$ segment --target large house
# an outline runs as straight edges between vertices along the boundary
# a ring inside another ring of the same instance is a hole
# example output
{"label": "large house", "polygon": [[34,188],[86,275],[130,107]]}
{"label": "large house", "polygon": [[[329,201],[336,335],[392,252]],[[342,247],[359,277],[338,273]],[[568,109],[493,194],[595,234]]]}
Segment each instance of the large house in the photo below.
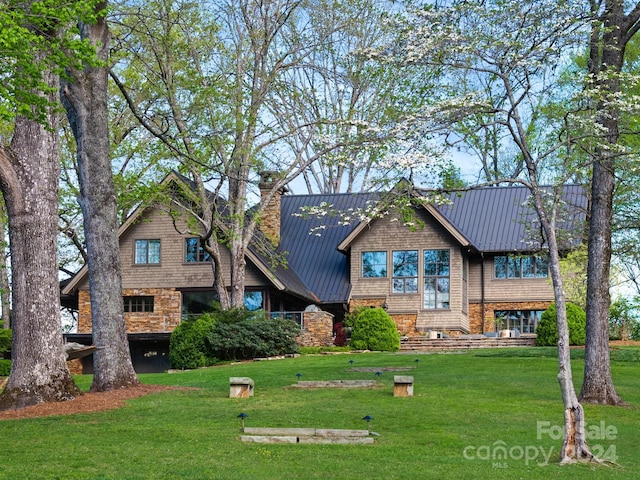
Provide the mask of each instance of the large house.
{"label": "large house", "polygon": [[[501,328],[516,329],[523,335],[534,333],[541,313],[554,299],[537,217],[529,202],[529,192],[525,187],[510,186],[475,189],[446,195],[445,201],[419,201],[430,193],[414,189],[412,214],[400,213],[392,208],[384,216],[367,218],[359,214],[381,204],[383,195],[370,193],[310,195],[289,195],[282,191],[271,202],[261,222],[261,235],[274,240],[273,253],[251,247],[247,255],[245,306],[300,320],[303,310],[328,312],[334,323],[343,319],[345,313],[359,306],[383,306],[394,319],[401,334],[409,337],[438,331],[452,335],[493,332],[501,321]],[[185,318],[208,310],[215,298],[211,265],[197,238],[179,234],[172,217],[159,207],[140,208],[123,224],[119,232],[125,317],[134,364],[139,372],[168,369],[168,344],[171,331]],[[561,228],[564,249],[575,248],[583,239],[587,199],[582,186],[564,186]],[[78,309],[78,333],[67,335],[68,339],[90,344],[91,332],[88,271],[86,266],[63,287],[63,303]],[[184,178],[172,173],[164,182],[186,182]],[[314,208],[331,210],[321,217],[309,214]],[[273,259],[286,258],[286,265]],[[87,360],[84,371],[92,370]]]}

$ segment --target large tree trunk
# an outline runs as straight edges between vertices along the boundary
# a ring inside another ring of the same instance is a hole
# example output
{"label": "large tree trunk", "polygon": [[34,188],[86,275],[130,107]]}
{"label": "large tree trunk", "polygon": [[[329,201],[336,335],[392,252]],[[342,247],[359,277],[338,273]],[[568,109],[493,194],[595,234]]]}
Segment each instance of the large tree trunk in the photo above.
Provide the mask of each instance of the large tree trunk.
{"label": "large tree trunk", "polygon": [[620,75],[623,65],[625,48],[638,16],[637,12],[625,18],[623,1],[619,0],[608,0],[605,5],[604,26],[594,25],[591,37],[590,56],[590,72],[595,80],[595,88],[604,94],[597,106],[598,115],[596,121],[605,133],[601,141],[604,145],[596,149],[593,168],[589,232],[587,279],[587,298],[586,311],[587,317],[584,376],[580,399],[585,402],[617,405],[624,403],[617,394],[613,384],[610,367],[608,322],[610,302],[609,284],[613,206],[615,183],[615,148],[609,148],[619,142],[619,114],[613,100],[620,91]]}
{"label": "large tree trunk", "polygon": [[[77,153],[80,188],[80,204],[83,214],[88,257],[93,337],[94,344],[99,348],[94,355],[94,377],[91,391],[105,391],[140,384],[132,365],[124,321],[116,198],[110,158],[107,104],[107,87],[108,71],[106,66],[109,46],[109,32],[105,17],[99,14],[96,24],[82,25],[81,36],[97,47],[98,58],[106,65],[102,67],[87,67],[82,71],[73,71],[71,80],[65,84],[62,90],[63,101],[78,147]],[[105,3],[97,7],[98,12],[107,7]]]}
{"label": "large tree trunk", "polygon": [[[5,390],[0,399],[0,409],[21,408],[43,402],[69,400],[80,394],[69,373],[64,352],[61,326],[57,252],[59,149],[57,137],[57,114],[48,111],[48,128],[34,121],[21,117],[17,119],[10,149],[7,153],[0,149],[0,183],[8,211],[10,248],[12,259],[13,301],[13,317],[12,370]],[[45,80],[53,87],[57,87],[57,76],[49,72]]]}

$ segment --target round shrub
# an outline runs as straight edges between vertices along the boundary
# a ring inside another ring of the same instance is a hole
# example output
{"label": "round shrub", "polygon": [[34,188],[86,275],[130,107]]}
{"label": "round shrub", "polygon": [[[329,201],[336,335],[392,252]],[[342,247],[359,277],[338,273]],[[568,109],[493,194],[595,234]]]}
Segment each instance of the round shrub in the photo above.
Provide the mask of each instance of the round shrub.
{"label": "round shrub", "polygon": [[215,363],[215,359],[208,355],[207,351],[206,339],[209,333],[214,329],[216,324],[215,317],[211,314],[207,313],[194,320],[186,320],[176,327],[170,338],[170,351],[169,355],[172,368],[179,369],[193,369],[211,365]]}
{"label": "round shrub", "polygon": [[[536,330],[536,345],[541,346],[556,346],[558,342],[558,337],[556,313],[556,306],[554,302],[543,313],[541,319]],[[582,308],[572,303],[567,303],[566,309],[569,332],[569,341],[570,345],[584,345],[586,338],[586,314]]]}
{"label": "round shrub", "polygon": [[347,317],[347,323],[351,328],[351,337],[350,346],[355,349],[363,350],[388,351],[397,351],[400,347],[400,336],[395,323],[385,310],[381,308],[365,308],[355,312]]}

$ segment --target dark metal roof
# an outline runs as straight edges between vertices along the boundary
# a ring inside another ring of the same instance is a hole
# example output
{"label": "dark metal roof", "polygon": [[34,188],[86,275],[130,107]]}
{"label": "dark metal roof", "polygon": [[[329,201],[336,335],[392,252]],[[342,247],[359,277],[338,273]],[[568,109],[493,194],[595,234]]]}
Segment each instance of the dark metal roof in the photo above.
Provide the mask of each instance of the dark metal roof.
{"label": "dark metal roof", "polygon": [[[337,246],[352,230],[360,221],[354,220],[347,225],[341,225],[342,220],[333,214],[322,218],[304,218],[297,215],[304,213],[302,207],[318,207],[325,203],[331,206],[330,210],[343,212],[364,207],[370,201],[375,201],[375,194],[332,194],[328,195],[309,195],[283,196],[281,204],[281,239],[279,250],[287,253],[288,265],[291,270],[295,271],[305,284],[319,299],[323,303],[344,303],[348,297],[350,289],[348,257],[337,250]],[[314,228],[323,226],[319,234],[310,233]]]}
{"label": "dark metal roof", "polygon": [[[307,290],[313,292],[321,303],[342,303],[348,300],[350,288],[348,256],[338,251],[337,247],[359,223],[356,219],[345,226],[337,215],[328,215],[322,218],[300,216],[304,207],[318,207],[324,204],[331,205],[330,210],[343,212],[364,207],[378,198],[377,194],[340,194],[283,196],[281,204],[281,241],[278,251],[287,253],[288,267],[305,286]],[[463,192],[449,194],[450,204],[436,206],[438,210],[452,227],[468,239],[472,246],[480,252],[492,253],[503,252],[533,252],[541,249],[540,227],[537,215],[528,201],[530,194],[525,186],[511,186],[475,189]],[[559,212],[560,228],[574,234],[570,237],[560,239],[565,247],[575,246],[581,241],[587,206],[586,192],[582,186],[564,186],[563,199],[565,208]],[[314,227],[322,227],[317,236],[313,231]]]}
{"label": "dark metal roof", "polygon": [[[438,209],[452,225],[470,241],[479,252],[525,252],[539,251],[542,247],[542,238],[540,222],[531,202],[529,188],[522,186],[509,186],[507,187],[490,187],[467,191],[460,194],[455,193],[449,194],[450,204],[438,206]],[[583,187],[576,185],[563,186],[563,201],[558,213],[558,231],[573,233],[570,237],[560,234],[559,239],[561,246],[568,248],[576,246],[582,239],[587,206],[587,198]],[[542,191],[549,195],[552,190],[546,186]]]}

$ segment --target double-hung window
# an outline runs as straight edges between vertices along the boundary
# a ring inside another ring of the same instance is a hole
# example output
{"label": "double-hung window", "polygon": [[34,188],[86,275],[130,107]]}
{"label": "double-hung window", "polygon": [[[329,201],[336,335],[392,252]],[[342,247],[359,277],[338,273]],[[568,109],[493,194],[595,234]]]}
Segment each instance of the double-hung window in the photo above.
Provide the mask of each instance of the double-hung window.
{"label": "double-hung window", "polygon": [[418,250],[403,250],[401,251],[392,251],[393,270],[392,289],[392,293],[418,293]]}
{"label": "double-hung window", "polygon": [[448,309],[450,304],[449,302],[450,294],[450,250],[424,250],[424,286],[423,307],[426,309]]}
{"label": "double-hung window", "polygon": [[135,241],[135,253],[134,262],[139,265],[146,264],[160,264],[160,239],[140,239]]}

